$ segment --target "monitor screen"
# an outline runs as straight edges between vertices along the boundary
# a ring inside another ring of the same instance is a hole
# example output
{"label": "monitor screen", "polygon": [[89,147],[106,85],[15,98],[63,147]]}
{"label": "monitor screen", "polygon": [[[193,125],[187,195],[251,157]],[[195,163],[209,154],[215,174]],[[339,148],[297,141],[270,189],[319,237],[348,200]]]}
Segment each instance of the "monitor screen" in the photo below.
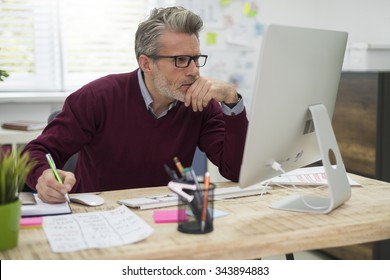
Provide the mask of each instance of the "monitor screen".
{"label": "monitor screen", "polygon": [[[321,152],[317,130],[313,122],[313,111],[316,105],[320,105],[326,115],[319,113],[318,119],[329,119],[325,125],[321,138],[328,138],[328,134],[334,136],[330,121],[333,114],[341,73],[347,39],[347,33],[345,32],[276,25],[268,25],[262,41],[255,84],[249,118],[249,123],[239,181],[241,188],[256,184],[281,174],[281,170],[286,172],[322,160],[325,154],[332,152],[339,156],[337,143],[329,147],[325,146],[326,151]],[[280,165],[280,170],[272,167],[274,162]],[[345,170],[342,160],[340,160],[341,169]]]}

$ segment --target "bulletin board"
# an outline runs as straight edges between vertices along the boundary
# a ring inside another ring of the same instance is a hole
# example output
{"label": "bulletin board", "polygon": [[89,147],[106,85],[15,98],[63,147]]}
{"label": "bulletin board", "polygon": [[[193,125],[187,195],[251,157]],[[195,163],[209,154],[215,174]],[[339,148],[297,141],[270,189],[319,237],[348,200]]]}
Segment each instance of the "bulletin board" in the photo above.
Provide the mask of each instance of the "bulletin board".
{"label": "bulletin board", "polygon": [[186,7],[201,16],[204,22],[204,28],[200,35],[201,49],[202,53],[209,55],[206,66],[201,69],[201,74],[213,78],[227,81],[235,85],[238,91],[243,97],[246,107],[249,108],[255,80],[256,68],[264,27],[261,18],[261,12],[259,6],[259,1],[237,0],[214,0],[210,1],[188,0],[178,0],[176,4]]}

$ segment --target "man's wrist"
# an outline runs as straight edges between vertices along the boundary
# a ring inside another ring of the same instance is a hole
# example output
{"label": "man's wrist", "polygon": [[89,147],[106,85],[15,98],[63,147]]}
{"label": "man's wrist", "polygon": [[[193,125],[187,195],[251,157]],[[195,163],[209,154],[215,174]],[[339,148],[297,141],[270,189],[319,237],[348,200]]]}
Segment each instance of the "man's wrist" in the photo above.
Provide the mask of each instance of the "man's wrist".
{"label": "man's wrist", "polygon": [[242,98],[242,96],[238,93],[236,93],[236,100],[232,102],[223,102],[224,104],[230,108],[232,108],[238,104]]}

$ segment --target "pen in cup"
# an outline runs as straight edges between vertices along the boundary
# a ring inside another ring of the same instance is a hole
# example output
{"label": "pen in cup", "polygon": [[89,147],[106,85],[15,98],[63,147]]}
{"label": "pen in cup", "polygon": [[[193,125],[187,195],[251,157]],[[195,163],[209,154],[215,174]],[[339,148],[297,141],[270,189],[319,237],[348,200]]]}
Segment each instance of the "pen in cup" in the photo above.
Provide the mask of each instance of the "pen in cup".
{"label": "pen in cup", "polygon": [[179,180],[179,179],[175,171],[171,169],[168,165],[164,164],[164,168],[166,172],[171,179],[172,180],[177,180],[175,181]]}
{"label": "pen in cup", "polygon": [[191,208],[195,217],[199,222],[199,224],[200,224],[202,212],[202,206],[203,198],[202,194],[200,190],[199,183],[192,167],[188,167],[183,169],[183,174],[184,182],[185,182],[189,184],[194,184],[197,188],[193,191],[189,191],[194,195],[194,199],[190,202],[191,206]]}
{"label": "pen in cup", "polygon": [[208,192],[210,180],[210,173],[208,172],[205,173],[204,182],[204,190],[203,205],[202,209],[201,226],[201,232],[203,232],[205,231],[205,227],[208,209]]}
{"label": "pen in cup", "polygon": [[175,157],[173,158],[175,165],[176,163],[176,166],[181,175],[183,175],[183,171],[184,169],[181,163],[178,158],[179,157]]}
{"label": "pen in cup", "polygon": [[192,167],[188,167],[183,169],[183,176],[186,181],[191,181],[195,183],[198,189],[199,189],[199,183],[195,172],[193,168]]}
{"label": "pen in cup", "polygon": [[[54,161],[50,153],[49,152],[46,156],[48,162],[57,180],[60,184],[63,184],[62,178],[60,176],[56,168],[55,162]],[[65,199],[66,199],[68,203],[70,203],[70,199],[68,193],[65,194]]]}

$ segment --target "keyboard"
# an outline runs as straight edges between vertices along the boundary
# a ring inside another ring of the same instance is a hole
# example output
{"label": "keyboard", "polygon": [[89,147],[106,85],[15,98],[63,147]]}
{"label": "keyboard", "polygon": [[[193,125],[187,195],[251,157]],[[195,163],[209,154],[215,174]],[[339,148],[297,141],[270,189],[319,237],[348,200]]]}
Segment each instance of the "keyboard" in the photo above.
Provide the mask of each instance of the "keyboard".
{"label": "keyboard", "polygon": [[[157,208],[173,206],[178,205],[178,196],[173,193],[163,194],[154,196],[150,196],[134,198],[118,200],[117,202],[126,206],[143,210]],[[245,188],[240,188],[239,186],[235,186],[223,188],[216,188],[214,191],[214,200],[230,199],[235,198],[249,196],[260,195],[266,193],[268,187],[261,185],[255,185]]]}

